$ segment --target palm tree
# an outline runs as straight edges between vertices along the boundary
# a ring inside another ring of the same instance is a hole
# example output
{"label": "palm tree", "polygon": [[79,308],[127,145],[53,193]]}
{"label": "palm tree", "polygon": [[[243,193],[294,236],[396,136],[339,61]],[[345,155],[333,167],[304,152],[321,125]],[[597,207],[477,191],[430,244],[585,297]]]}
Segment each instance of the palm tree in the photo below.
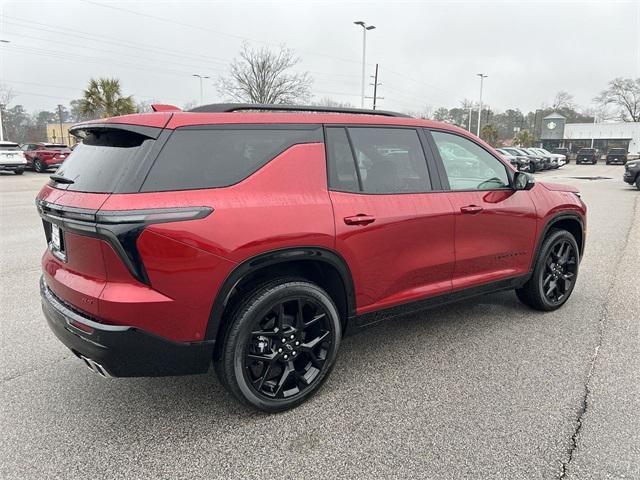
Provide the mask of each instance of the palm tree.
{"label": "palm tree", "polygon": [[123,97],[121,91],[119,79],[100,78],[90,80],[88,87],[83,93],[80,108],[82,114],[105,118],[120,115],[136,113],[137,109],[132,96]]}

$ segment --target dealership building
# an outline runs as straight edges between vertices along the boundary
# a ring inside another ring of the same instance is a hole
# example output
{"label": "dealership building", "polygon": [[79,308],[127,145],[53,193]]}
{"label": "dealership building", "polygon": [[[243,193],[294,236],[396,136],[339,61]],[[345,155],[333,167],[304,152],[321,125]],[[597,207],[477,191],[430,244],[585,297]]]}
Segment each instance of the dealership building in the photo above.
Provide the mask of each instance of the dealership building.
{"label": "dealership building", "polygon": [[583,147],[594,147],[605,153],[611,148],[626,148],[629,153],[634,155],[640,153],[640,122],[592,123],[566,123],[566,118],[558,113],[552,113],[544,118],[542,122],[541,137],[542,147],[548,149],[559,147],[565,147],[574,152]]}

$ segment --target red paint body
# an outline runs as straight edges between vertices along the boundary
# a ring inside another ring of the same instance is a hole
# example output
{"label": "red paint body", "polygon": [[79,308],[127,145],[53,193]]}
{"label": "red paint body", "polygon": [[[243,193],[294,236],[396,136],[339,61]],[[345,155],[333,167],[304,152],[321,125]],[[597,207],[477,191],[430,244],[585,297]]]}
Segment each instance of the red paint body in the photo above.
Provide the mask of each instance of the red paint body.
{"label": "red paint body", "polygon": [[[109,243],[100,239],[65,233],[69,257],[66,263],[46,251],[42,260],[45,281],[55,295],[74,308],[105,324],[132,326],[174,341],[187,342],[203,340],[218,291],[237,266],[259,254],[289,247],[320,247],[337,253],[346,262],[354,282],[356,310],[360,314],[528,273],[531,269],[535,250],[546,222],[556,213],[570,211],[585,219],[585,206],[569,187],[537,185],[529,191],[506,191],[438,192],[414,194],[370,195],[329,191],[324,143],[294,145],[241,182],[231,187],[173,192],[121,194],[92,194],[67,191],[45,186],[37,197],[53,204],[111,211],[193,206],[214,208],[213,213],[202,219],[149,225],[137,239],[137,249],[148,274],[149,286],[134,278]],[[283,123],[403,125],[452,131],[479,143],[500,158],[489,146],[459,128],[416,119],[376,117],[366,115],[231,113],[175,113],[164,111],[98,121],[152,126],[171,129],[187,125],[261,123]],[[376,220],[367,224],[347,224],[344,218],[365,214]],[[481,207],[481,212],[460,210],[470,207]]]}

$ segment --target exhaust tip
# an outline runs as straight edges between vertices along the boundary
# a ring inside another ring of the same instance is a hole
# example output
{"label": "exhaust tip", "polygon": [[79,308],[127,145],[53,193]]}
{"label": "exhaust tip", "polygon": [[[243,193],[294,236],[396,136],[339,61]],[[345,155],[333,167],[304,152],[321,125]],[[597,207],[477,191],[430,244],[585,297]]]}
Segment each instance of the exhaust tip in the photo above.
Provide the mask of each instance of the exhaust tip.
{"label": "exhaust tip", "polygon": [[78,355],[79,357],[89,369],[93,372],[98,374],[104,378],[107,378],[111,376],[103,366],[96,362],[82,355]]}

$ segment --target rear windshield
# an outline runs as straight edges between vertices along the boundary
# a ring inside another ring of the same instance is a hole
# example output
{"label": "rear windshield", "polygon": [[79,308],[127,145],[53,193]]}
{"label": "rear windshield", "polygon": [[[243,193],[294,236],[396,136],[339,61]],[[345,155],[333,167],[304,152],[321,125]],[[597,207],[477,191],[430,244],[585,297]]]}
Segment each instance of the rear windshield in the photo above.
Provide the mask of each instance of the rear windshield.
{"label": "rear windshield", "polygon": [[229,186],[239,182],[258,170],[276,156],[295,144],[322,142],[322,131],[319,126],[311,125],[307,127],[293,128],[280,128],[264,126],[252,128],[185,128],[174,131],[154,163],[142,187],[141,192],[213,188]]}
{"label": "rear windshield", "polygon": [[66,178],[73,180],[73,184],[57,186],[76,191],[98,193],[109,193],[114,192],[121,178],[137,168],[142,160],[153,144],[154,140],[140,134],[122,130],[98,130],[89,132],[83,140],[72,152],[63,163],[56,173]]}
{"label": "rear windshield", "polygon": [[7,151],[19,151],[20,149],[18,144],[0,144],[0,150]]}
{"label": "rear windshield", "polygon": [[582,154],[586,154],[595,153],[595,149],[593,149],[589,148],[579,149],[578,153]]}
{"label": "rear windshield", "polygon": [[45,144],[44,149],[51,150],[58,150],[67,149],[69,148],[65,145],[46,145]]}
{"label": "rear windshield", "polygon": [[614,149],[610,149],[609,153],[614,154],[626,154],[626,149],[620,148],[612,148]]}

